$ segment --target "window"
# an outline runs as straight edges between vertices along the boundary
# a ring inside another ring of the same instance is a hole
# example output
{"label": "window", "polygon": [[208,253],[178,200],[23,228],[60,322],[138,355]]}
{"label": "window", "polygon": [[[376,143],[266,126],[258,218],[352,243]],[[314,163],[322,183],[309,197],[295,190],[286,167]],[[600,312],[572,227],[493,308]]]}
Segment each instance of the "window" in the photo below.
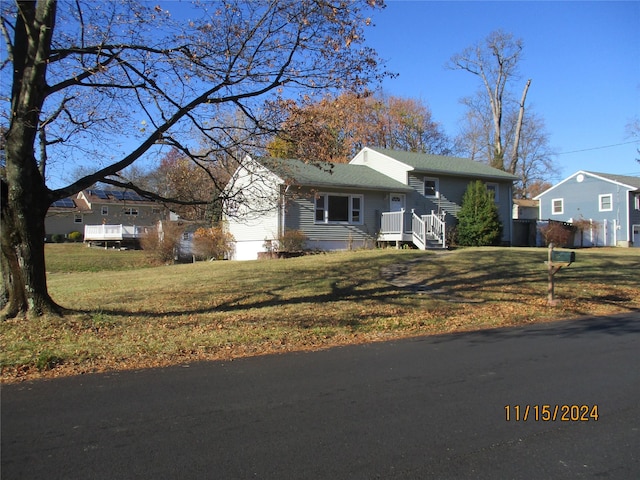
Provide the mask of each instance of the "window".
{"label": "window", "polygon": [[439,181],[437,178],[425,177],[424,180],[424,196],[429,197],[437,198],[439,195]]}
{"label": "window", "polygon": [[564,210],[563,199],[553,199],[552,202],[552,214],[563,214]]}
{"label": "window", "polygon": [[636,210],[640,210],[640,194],[636,194],[635,197],[635,208]]}
{"label": "window", "polygon": [[127,215],[138,215],[138,210],[137,208],[127,207],[129,208],[124,208],[124,214]]}
{"label": "window", "polygon": [[499,201],[499,187],[497,183],[486,183],[486,187],[489,192],[493,192],[494,198],[494,202],[498,203]]}
{"label": "window", "polygon": [[103,216],[108,215],[108,206],[102,206],[101,209],[101,213]]}
{"label": "window", "polygon": [[82,214],[74,214],[74,223],[83,223],[83,218]]}
{"label": "window", "polygon": [[315,198],[315,223],[345,223],[362,224],[363,197],[360,195],[354,195],[320,194]]}
{"label": "window", "polygon": [[601,194],[603,195],[599,195],[599,210],[602,211],[611,211],[613,210],[612,201],[612,194]]}

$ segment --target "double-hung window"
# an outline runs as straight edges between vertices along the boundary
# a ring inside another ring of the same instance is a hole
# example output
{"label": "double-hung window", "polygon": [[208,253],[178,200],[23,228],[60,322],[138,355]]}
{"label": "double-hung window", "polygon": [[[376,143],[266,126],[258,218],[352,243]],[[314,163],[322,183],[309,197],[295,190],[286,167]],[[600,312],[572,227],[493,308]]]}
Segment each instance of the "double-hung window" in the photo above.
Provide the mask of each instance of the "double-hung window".
{"label": "double-hung window", "polygon": [[439,197],[439,179],[431,177],[424,177],[424,194],[426,197],[437,198]]}
{"label": "double-hung window", "polygon": [[562,198],[558,199],[553,199],[552,202],[552,214],[557,215],[559,215],[564,213],[564,203]]}
{"label": "double-hung window", "polygon": [[612,194],[603,194],[599,195],[599,211],[612,211],[613,209]]}
{"label": "double-hung window", "polygon": [[138,215],[138,210],[137,208],[129,207],[125,207],[124,210],[124,214],[127,215]]}
{"label": "double-hung window", "polygon": [[486,187],[489,192],[493,192],[494,197],[494,201],[495,203],[499,203],[499,185],[496,183],[486,183]]}
{"label": "double-hung window", "polygon": [[315,223],[342,223],[361,224],[363,217],[363,199],[362,195],[335,194],[329,194],[323,193],[316,196],[315,201]]}

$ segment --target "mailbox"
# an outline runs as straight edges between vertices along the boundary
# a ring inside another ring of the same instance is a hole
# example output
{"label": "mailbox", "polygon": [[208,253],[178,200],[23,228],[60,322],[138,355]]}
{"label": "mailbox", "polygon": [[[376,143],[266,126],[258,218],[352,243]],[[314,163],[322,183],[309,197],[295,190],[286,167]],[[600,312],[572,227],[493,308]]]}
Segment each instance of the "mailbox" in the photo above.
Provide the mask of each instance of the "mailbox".
{"label": "mailbox", "polygon": [[570,264],[575,262],[575,252],[573,251],[551,250],[551,263],[557,263]]}

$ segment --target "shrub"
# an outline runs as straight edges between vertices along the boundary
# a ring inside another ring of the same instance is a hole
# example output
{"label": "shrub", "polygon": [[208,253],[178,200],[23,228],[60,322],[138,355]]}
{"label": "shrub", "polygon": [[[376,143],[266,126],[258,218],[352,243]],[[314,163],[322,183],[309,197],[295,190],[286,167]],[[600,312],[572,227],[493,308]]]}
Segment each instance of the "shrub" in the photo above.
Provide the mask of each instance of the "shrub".
{"label": "shrub", "polygon": [[571,246],[571,240],[573,237],[575,230],[573,227],[568,224],[561,222],[549,220],[547,224],[540,227],[539,230],[545,242],[545,247],[552,243],[557,247],[564,247]]}
{"label": "shrub", "polygon": [[64,235],[60,234],[53,234],[51,238],[52,242],[55,243],[63,243],[65,242],[65,238]]}
{"label": "shrub", "polygon": [[283,233],[278,236],[277,251],[282,252],[298,252],[303,251],[307,240],[307,236],[301,231],[292,229],[288,229]]}
{"label": "shrub", "polygon": [[160,262],[164,263],[173,262],[175,259],[176,253],[184,228],[182,225],[172,222],[162,222],[159,228],[150,229],[141,239],[141,248],[149,253],[154,258]]}
{"label": "shrub", "polygon": [[74,231],[70,233],[69,233],[67,238],[68,238],[69,241],[74,242],[81,242],[82,240],[83,235],[79,232],[78,231]]}
{"label": "shrub", "polygon": [[461,208],[458,214],[457,236],[458,244],[462,246],[480,246],[495,245],[499,244],[502,234],[502,224],[499,218],[499,212],[494,200],[493,192],[489,191],[481,180],[477,180],[470,183],[463,197]]}
{"label": "shrub", "polygon": [[233,236],[225,230],[223,226],[219,225],[208,228],[200,228],[195,231],[193,240],[194,252],[199,257],[210,259],[219,259],[230,258],[233,252],[233,243],[235,240]]}

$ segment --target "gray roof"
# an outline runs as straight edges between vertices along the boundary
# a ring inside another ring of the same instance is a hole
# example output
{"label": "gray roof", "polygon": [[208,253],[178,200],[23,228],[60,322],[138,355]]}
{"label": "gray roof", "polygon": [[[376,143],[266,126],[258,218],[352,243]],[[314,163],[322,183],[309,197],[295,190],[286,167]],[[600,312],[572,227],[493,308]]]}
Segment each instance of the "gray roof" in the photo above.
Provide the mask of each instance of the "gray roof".
{"label": "gray roof", "polygon": [[370,168],[362,165],[340,164],[333,164],[321,162],[310,164],[299,160],[287,159],[263,158],[257,160],[282,179],[287,182],[303,186],[344,188],[367,190],[410,191],[410,187]]}
{"label": "gray roof", "polygon": [[520,178],[509,173],[489,166],[480,162],[465,158],[401,151],[379,148],[370,148],[370,149],[394,159],[411,167],[416,171],[427,173],[447,174],[457,176],[488,178],[505,181],[514,181]]}
{"label": "gray roof", "polygon": [[585,171],[587,173],[607,179],[616,182],[638,189],[640,189],[640,177],[629,176],[614,174],[601,173],[597,172]]}

